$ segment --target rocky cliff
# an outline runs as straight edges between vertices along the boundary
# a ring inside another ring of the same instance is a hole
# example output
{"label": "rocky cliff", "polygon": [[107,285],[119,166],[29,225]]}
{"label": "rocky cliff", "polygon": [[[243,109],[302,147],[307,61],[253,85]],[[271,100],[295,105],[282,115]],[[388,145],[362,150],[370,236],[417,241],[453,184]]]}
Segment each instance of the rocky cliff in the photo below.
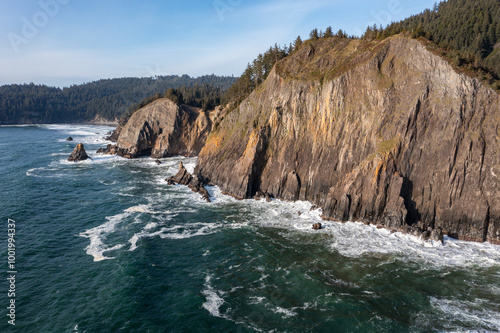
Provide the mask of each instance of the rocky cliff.
{"label": "rocky cliff", "polygon": [[199,156],[195,173],[205,181],[218,185],[224,192],[239,198],[253,197],[257,192],[288,200],[307,200],[323,208],[324,217],[344,221],[353,220],[376,224],[396,230],[437,236],[438,230],[459,239],[500,243],[500,106],[498,94],[478,81],[456,72],[448,63],[428,50],[419,41],[400,36],[395,36],[385,40],[372,42],[334,38],[307,43],[275,67],[265,82],[234,110],[227,110],[221,122],[216,124]]}
{"label": "rocky cliff", "polygon": [[159,158],[177,155],[188,156],[196,156],[202,148],[211,129],[211,120],[201,109],[185,105],[178,105],[165,98],[161,98],[134,113],[123,127],[119,129],[117,141],[116,146],[108,145],[107,149],[102,149],[97,152],[117,154],[129,158],[147,155],[155,158]]}

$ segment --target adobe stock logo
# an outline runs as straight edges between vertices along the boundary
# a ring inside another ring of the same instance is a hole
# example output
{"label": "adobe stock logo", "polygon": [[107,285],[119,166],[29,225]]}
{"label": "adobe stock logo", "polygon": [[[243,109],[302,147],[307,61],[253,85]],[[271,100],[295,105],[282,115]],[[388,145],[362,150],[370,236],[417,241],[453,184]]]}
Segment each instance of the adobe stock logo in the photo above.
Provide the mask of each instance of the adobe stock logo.
{"label": "adobe stock logo", "polygon": [[226,12],[233,12],[237,6],[238,7],[244,1],[242,0],[214,0],[213,3],[214,8],[221,22],[224,21]]}
{"label": "adobe stock logo", "polygon": [[21,29],[21,33],[19,34],[12,32],[8,33],[7,37],[15,53],[19,53],[21,45],[26,44],[38,35],[39,31],[49,23],[50,19],[56,16],[60,9],[61,5],[67,5],[71,0],[41,0],[37,2],[40,10],[34,13],[31,20],[23,16],[21,20],[23,24]]}

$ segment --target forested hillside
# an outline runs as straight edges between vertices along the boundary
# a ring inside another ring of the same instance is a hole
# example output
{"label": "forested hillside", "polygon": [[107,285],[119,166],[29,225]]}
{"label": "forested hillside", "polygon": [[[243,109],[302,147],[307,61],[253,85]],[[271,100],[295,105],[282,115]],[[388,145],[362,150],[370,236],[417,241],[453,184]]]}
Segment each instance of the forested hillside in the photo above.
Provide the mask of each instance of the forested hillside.
{"label": "forested hillside", "polygon": [[152,78],[125,78],[101,80],[80,85],[74,85],[63,89],[41,85],[30,84],[18,85],[6,85],[0,87],[0,124],[41,123],[74,122],[82,122],[91,121],[97,118],[112,121],[121,117],[131,108],[139,103],[147,97],[157,94],[162,94],[171,88],[188,87],[210,85],[222,91],[226,90],[233,84],[236,79],[232,77],[223,77],[212,75],[203,76],[196,78],[192,78],[187,75],[181,76],[160,76]]}
{"label": "forested hillside", "polygon": [[393,23],[384,29],[377,29],[377,27],[368,27],[365,37],[373,37],[384,38],[405,31],[411,32],[413,37],[424,37],[431,40],[444,49],[447,57],[457,66],[463,66],[479,75],[481,79],[489,81],[496,89],[500,89],[500,85],[497,81],[500,77],[500,0],[448,0],[435,5],[433,9],[428,9],[420,14],[412,16],[402,21]]}

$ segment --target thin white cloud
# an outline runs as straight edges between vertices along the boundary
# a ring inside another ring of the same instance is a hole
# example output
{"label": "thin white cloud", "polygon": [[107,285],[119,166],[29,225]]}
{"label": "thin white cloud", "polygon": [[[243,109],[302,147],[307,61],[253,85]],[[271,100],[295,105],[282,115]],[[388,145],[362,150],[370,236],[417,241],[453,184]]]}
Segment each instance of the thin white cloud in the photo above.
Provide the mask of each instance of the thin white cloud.
{"label": "thin white cloud", "polygon": [[298,14],[305,15],[314,11],[321,8],[333,6],[337,1],[320,0],[302,1],[298,0],[292,1],[284,1],[273,2],[256,6],[254,10],[263,15],[271,14],[273,15],[277,14],[286,16],[291,15],[293,16]]}

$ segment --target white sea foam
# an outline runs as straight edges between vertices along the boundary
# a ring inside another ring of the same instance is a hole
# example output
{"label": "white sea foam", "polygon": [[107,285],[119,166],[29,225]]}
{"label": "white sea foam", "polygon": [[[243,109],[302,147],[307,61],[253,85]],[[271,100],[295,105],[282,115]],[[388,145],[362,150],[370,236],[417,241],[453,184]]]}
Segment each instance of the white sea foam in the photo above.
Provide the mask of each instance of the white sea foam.
{"label": "white sea foam", "polygon": [[[85,249],[86,253],[94,257],[94,261],[99,261],[107,259],[112,259],[115,257],[107,257],[103,253],[120,249],[126,245],[122,244],[111,246],[104,243],[108,234],[112,233],[116,230],[117,226],[134,213],[152,213],[147,205],[136,205],[128,208],[122,213],[112,216],[106,218],[107,222],[103,224],[85,231],[79,234],[82,237],[88,238],[90,240],[90,244]],[[129,242],[135,247],[137,240]]]}
{"label": "white sea foam", "polygon": [[126,162],[125,158],[114,155],[105,155],[88,152],[87,153],[90,158],[86,160],[76,162],[68,161],[67,157],[71,154],[63,153],[65,154],[59,154],[66,157],[61,159],[57,162],[61,165],[66,166],[84,165],[99,164],[117,163],[122,162]]}
{"label": "white sea foam", "polygon": [[156,212],[150,210],[150,209],[149,205],[145,205],[143,204],[141,205],[133,206],[126,209],[125,212],[130,212],[130,213],[134,212],[147,213],[151,214],[155,214]]}
{"label": "white sea foam", "polygon": [[152,222],[150,223],[148,223],[144,228],[144,230],[150,230],[154,228],[159,224]]}
{"label": "white sea foam", "polygon": [[33,169],[28,169],[26,172],[26,176],[33,176],[34,171],[38,168],[31,168]]}
{"label": "white sea foam", "polygon": [[61,174],[60,174],[56,172],[61,170],[57,168],[47,167],[37,167],[39,168],[34,168],[26,170],[26,176],[32,177],[45,178],[56,178],[61,177]]}
{"label": "white sea foam", "polygon": [[[73,142],[88,144],[102,144],[109,143],[104,138],[108,132],[113,130],[115,127],[95,125],[63,124],[51,124],[49,125],[39,125],[39,126],[47,129],[56,131],[60,132],[62,136],[69,136],[73,137],[74,141]],[[66,142],[66,138],[64,137],[57,140],[59,142]]]}
{"label": "white sea foam", "polygon": [[226,318],[226,315],[220,313],[220,308],[225,302],[222,297],[224,294],[223,292],[215,290],[212,286],[211,283],[212,276],[206,275],[204,286],[205,288],[202,292],[206,299],[206,301],[202,305],[211,315],[217,317],[222,318]]}
{"label": "white sea foam", "polygon": [[[245,218],[250,225],[259,225],[263,227],[276,227],[286,229],[285,235],[295,237],[301,234],[318,235],[326,234],[331,237],[326,238],[322,237],[322,242],[328,242],[331,251],[335,251],[345,256],[354,258],[373,255],[396,255],[402,260],[420,263],[424,269],[430,269],[438,267],[460,267],[479,266],[488,267],[494,265],[500,265],[500,246],[490,244],[460,241],[446,237],[443,244],[433,241],[425,241],[417,237],[397,232],[393,233],[387,229],[382,228],[357,222],[349,222],[345,223],[330,221],[323,221],[321,217],[322,213],[321,209],[314,209],[309,202],[283,202],[279,200],[274,200],[269,203],[263,200],[258,201],[251,199],[241,201],[222,194],[218,187],[207,187],[213,204],[222,208],[226,206],[236,206],[240,207],[238,219]],[[312,230],[312,225],[317,222],[322,222],[323,229],[318,231]],[[232,220],[229,215],[227,221]]]}
{"label": "white sea foam", "polygon": [[279,307],[277,307],[271,310],[275,313],[281,314],[286,318],[290,318],[297,315],[297,313],[289,309],[287,309],[277,306]]}
{"label": "white sea foam", "polygon": [[[204,236],[212,234],[218,232],[220,229],[221,224],[213,224],[209,223],[198,224],[194,223],[195,224],[189,224],[187,230],[180,226],[176,226],[172,228],[162,228],[159,234],[160,238],[167,239],[185,239],[200,236]],[[174,230],[183,229],[185,230],[181,232],[171,232],[173,228]],[[199,228],[200,224],[203,225]]]}
{"label": "white sea foam", "polygon": [[191,174],[195,173],[194,172],[195,167],[196,165],[196,161],[187,161],[184,163],[184,167],[187,169],[185,170]]}
{"label": "white sea foam", "polygon": [[[196,237],[205,236],[219,232],[225,229],[232,229],[241,228],[247,224],[244,223],[228,225],[221,223],[209,223],[193,222],[188,224],[182,225],[165,226],[155,231],[150,231],[158,227],[158,224],[154,223],[149,223],[139,232],[134,234],[128,241],[131,245],[128,251],[134,251],[138,247],[137,243],[142,238],[159,237],[163,239],[181,240]],[[207,251],[205,255],[209,255]],[[172,216],[175,216],[175,212]]]}
{"label": "white sea foam", "polygon": [[[444,266],[456,266],[460,267],[500,265],[500,246],[483,243],[462,242],[445,237],[444,245],[438,242],[424,241],[416,237],[396,232],[392,233],[386,229],[379,229],[374,226],[355,222],[342,223],[321,220],[322,209],[314,209],[309,202],[283,202],[277,199],[271,202],[252,200],[237,200],[227,195],[223,195],[218,187],[207,187],[212,203],[205,203],[200,196],[182,185],[168,188],[176,194],[172,197],[158,196],[149,196],[150,203],[147,207],[139,205],[128,209],[126,213],[133,213],[155,214],[151,207],[164,205],[165,200],[175,200],[175,208],[171,209],[171,215],[197,212],[202,203],[211,209],[236,210],[233,215],[227,215],[222,221],[204,222],[191,222],[180,225],[163,227],[147,225],[139,232],[130,237],[131,250],[137,248],[139,240],[144,237],[159,237],[165,239],[183,239],[209,235],[230,228],[239,228],[249,226],[280,228],[283,235],[299,240],[304,236],[311,237],[321,236],[321,242],[325,242],[330,250],[352,258],[376,255],[392,255],[401,260],[420,263],[424,270]],[[195,166],[196,158],[173,157],[164,159],[159,169],[150,159],[126,160],[119,163],[130,163],[153,170],[154,176],[151,182],[157,190],[163,188],[156,185],[165,184],[164,179],[176,173],[178,162],[182,161],[188,170],[192,172]],[[324,228],[318,231],[312,230],[312,223],[321,222]],[[118,193],[124,196],[131,196],[129,187]],[[35,171],[31,169],[26,172],[31,174]]]}
{"label": "white sea foam", "polygon": [[110,247],[107,246],[104,242],[106,235],[114,231],[117,225],[130,215],[130,213],[121,213],[107,218],[107,222],[99,226],[90,229],[78,234],[82,237],[88,238],[90,240],[90,244],[85,248],[87,254],[93,256],[95,261],[99,261],[107,259],[112,259],[115,257],[108,257],[104,256],[104,253],[112,250],[116,250],[121,248],[125,245],[120,244]]}
{"label": "white sea foam", "polygon": [[262,302],[266,299],[265,297],[257,296],[252,296],[248,298],[251,300],[247,303],[252,304],[259,304],[264,303]]}
{"label": "white sea foam", "polygon": [[[449,320],[442,320],[447,330],[454,330],[466,327],[481,327],[486,331],[498,331],[500,328],[500,313],[496,311],[489,311],[484,309],[484,304],[490,302],[486,300],[477,299],[473,302],[454,298],[451,299],[445,298],[430,297],[431,306],[438,312],[442,313],[443,317]],[[455,324],[458,320],[459,325]]]}

